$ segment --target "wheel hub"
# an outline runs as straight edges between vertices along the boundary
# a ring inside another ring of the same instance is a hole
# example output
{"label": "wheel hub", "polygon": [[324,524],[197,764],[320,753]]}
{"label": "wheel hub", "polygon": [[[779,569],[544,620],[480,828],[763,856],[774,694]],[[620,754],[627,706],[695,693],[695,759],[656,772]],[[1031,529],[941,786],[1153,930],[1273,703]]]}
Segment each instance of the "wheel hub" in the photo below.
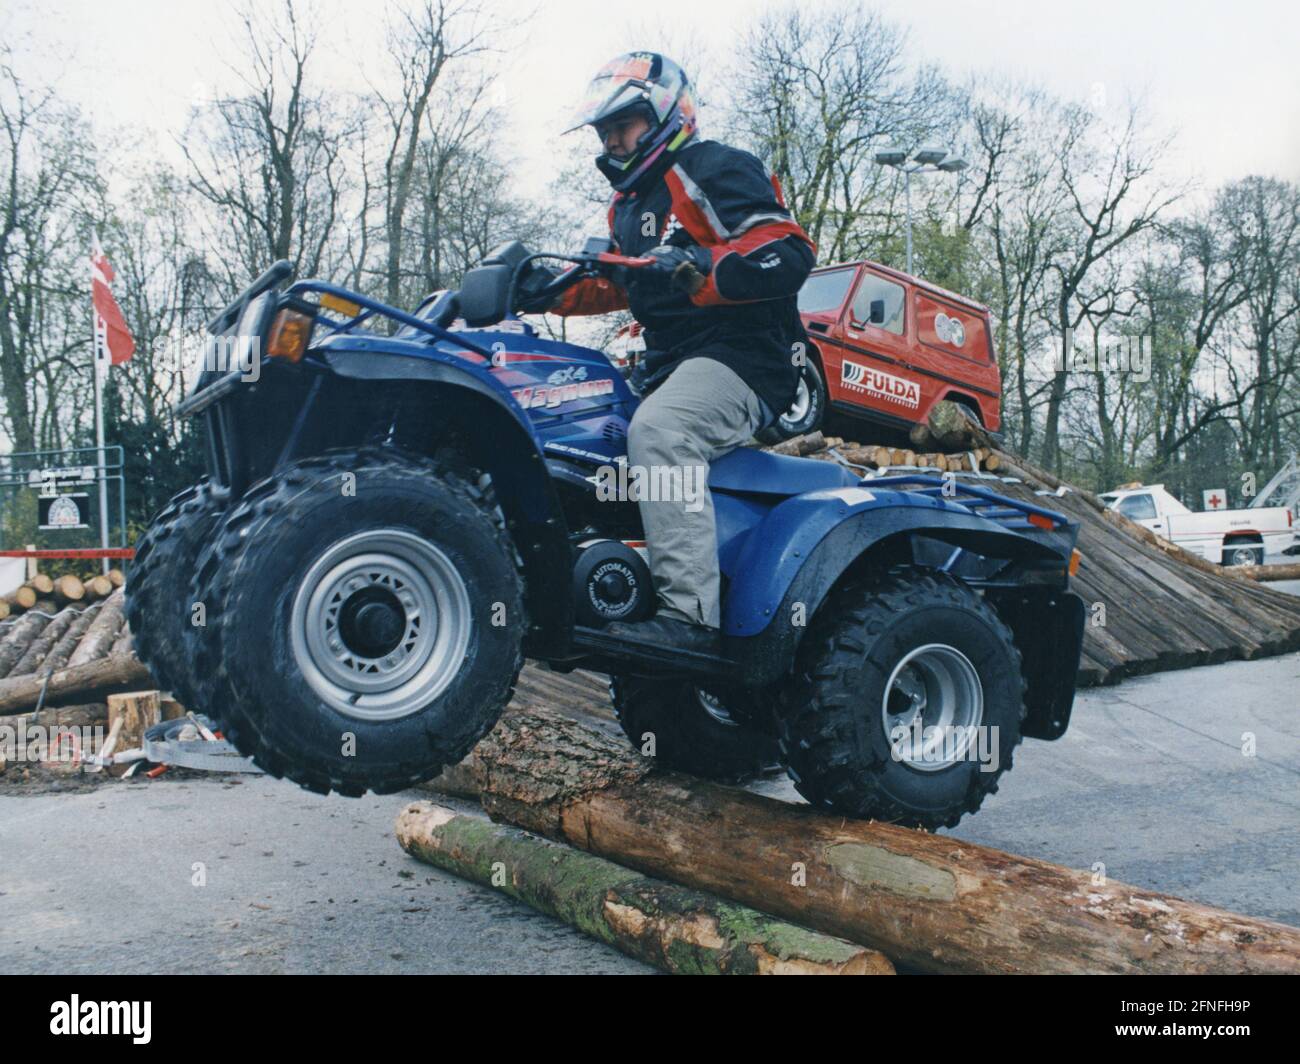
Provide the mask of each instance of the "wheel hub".
{"label": "wheel hub", "polygon": [[391,528],[357,533],[333,544],[309,569],[296,592],[291,613],[291,644],[295,662],[309,686],[321,699],[341,713],[362,720],[391,720],[417,712],[442,692],[458,672],[468,647],[472,625],[469,595],[463,579],[447,555],[434,544],[411,533]]}
{"label": "wheel hub", "polygon": [[798,379],[795,399],[789,409],[784,416],[784,420],[792,424],[800,422],[807,416],[811,403],[811,392],[805,378],[801,373]]}
{"label": "wheel hub", "polygon": [[983,718],[983,691],[979,675],[967,657],[954,647],[942,644],[930,644],[913,649],[895,667],[885,687],[881,709],[882,723],[897,758],[908,766],[921,771],[940,771],[966,758]]}

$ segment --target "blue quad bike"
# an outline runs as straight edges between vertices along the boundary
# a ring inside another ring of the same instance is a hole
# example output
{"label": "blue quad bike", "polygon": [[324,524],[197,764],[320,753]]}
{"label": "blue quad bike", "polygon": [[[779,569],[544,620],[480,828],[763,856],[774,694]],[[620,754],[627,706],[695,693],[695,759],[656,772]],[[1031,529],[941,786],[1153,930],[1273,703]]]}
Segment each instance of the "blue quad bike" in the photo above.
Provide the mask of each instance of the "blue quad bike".
{"label": "blue quad bike", "polygon": [[742,448],[714,462],[708,479],[716,511],[724,612],[721,656],[663,649],[613,637],[605,625],[651,617],[656,604],[636,501],[600,490],[624,457],[637,397],[602,352],[545,338],[513,314],[580,280],[644,266],[593,240],[579,255],[534,255],[512,241],[467,273],[459,290],[434,293],[412,314],[320,280],[291,281],[291,265],[276,263],[210,323],[206,368],[179,410],[206,426],[208,476],[173,499],[142,538],[127,587],[127,613],[139,655],[184,703],[219,722],[227,738],[265,770],[322,793],[394,792],[463,759],[501,716],[526,656],[562,673],[578,668],[608,674],[615,713],[635,748],[669,769],[734,780],[779,761],[807,801],[842,814],[926,827],[951,826],[995,790],[1023,736],[1055,740],[1067,730],[1082,642],[1083,602],[1067,589],[1078,527],[1061,514],[974,486],[917,474],[864,479],[839,464]]}

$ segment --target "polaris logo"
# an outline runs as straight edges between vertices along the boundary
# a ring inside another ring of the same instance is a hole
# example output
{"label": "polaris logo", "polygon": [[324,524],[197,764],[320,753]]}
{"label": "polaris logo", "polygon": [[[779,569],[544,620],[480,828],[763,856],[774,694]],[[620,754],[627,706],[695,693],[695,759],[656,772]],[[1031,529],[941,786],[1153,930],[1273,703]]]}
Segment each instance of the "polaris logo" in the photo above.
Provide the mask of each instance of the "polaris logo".
{"label": "polaris logo", "polygon": [[151,1039],[151,1002],[114,1001],[110,1002],[81,1001],[79,995],[73,994],[70,1001],[55,1001],[51,1006],[50,1032],[54,1035],[92,1035],[131,1036],[134,1044],[148,1044]]}
{"label": "polaris logo", "polygon": [[845,359],[842,364],[842,382],[847,388],[912,408],[920,407],[920,388],[916,382],[858,364]]}

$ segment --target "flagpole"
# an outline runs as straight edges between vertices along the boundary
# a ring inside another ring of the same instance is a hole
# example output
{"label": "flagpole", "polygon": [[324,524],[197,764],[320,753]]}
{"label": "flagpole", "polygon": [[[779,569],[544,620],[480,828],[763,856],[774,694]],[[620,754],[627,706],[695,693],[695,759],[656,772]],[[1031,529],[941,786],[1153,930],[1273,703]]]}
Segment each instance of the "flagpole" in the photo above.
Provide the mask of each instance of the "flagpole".
{"label": "flagpole", "polygon": [[[100,534],[101,548],[108,550],[109,544],[108,513],[104,432],[103,397],[100,376],[101,356],[98,317],[92,298],[92,366],[97,456],[97,470]],[[109,570],[109,560],[105,555],[101,560],[101,570],[106,576]]]}

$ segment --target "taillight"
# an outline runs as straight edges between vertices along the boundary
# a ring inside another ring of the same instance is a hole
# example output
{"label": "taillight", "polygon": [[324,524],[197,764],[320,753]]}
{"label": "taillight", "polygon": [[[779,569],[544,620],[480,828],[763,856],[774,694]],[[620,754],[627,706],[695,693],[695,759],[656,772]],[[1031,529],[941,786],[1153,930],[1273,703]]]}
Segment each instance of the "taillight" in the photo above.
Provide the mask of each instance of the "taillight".
{"label": "taillight", "polygon": [[287,308],[279,311],[273,320],[270,328],[266,350],[268,357],[279,358],[295,363],[301,360],[306,350],[313,322],[312,316]]}
{"label": "taillight", "polygon": [[1055,526],[1054,520],[1044,515],[1032,513],[1028,515],[1028,521],[1035,526],[1048,530],[1052,530]]}

